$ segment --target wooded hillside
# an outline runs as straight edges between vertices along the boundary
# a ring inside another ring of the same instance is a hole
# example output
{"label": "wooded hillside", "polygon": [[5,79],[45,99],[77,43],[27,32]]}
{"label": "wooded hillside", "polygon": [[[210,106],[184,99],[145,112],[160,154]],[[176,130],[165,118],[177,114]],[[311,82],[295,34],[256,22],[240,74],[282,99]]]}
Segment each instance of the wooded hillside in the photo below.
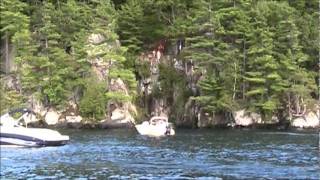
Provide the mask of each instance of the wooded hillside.
{"label": "wooded hillside", "polygon": [[[1,0],[1,102],[1,112],[9,108],[27,105],[29,95],[34,94],[47,107],[63,108],[70,99],[74,98],[83,117],[102,119],[107,116],[111,101],[136,103],[141,116],[152,113],[145,98],[162,98],[167,106],[172,106],[169,115],[177,119],[182,118],[187,113],[186,104],[190,103],[199,111],[209,114],[227,114],[240,109],[244,109],[261,114],[263,121],[268,121],[274,116],[283,119],[301,116],[307,111],[315,108],[319,97],[319,0],[195,0],[51,0],[47,1],[35,0]],[[159,73],[157,81],[158,85],[153,87],[148,97],[139,91],[139,83],[150,77],[150,62],[141,61],[143,55],[154,51],[155,58],[158,62]],[[105,81],[101,82],[92,70],[92,59],[96,59],[106,64]],[[124,94],[110,91],[110,83],[113,78],[122,78],[129,92]],[[16,80],[15,88],[6,86],[5,78],[12,75]],[[191,70],[178,70],[179,62],[183,69],[190,68]]]}

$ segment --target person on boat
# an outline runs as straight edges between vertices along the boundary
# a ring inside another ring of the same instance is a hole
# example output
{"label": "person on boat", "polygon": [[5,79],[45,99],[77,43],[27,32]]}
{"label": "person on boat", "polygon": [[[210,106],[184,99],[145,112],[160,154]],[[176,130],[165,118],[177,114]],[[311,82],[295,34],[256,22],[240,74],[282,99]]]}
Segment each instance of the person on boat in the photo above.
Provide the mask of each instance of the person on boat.
{"label": "person on boat", "polygon": [[170,135],[171,129],[169,125],[168,126],[167,124],[166,129],[165,135]]}

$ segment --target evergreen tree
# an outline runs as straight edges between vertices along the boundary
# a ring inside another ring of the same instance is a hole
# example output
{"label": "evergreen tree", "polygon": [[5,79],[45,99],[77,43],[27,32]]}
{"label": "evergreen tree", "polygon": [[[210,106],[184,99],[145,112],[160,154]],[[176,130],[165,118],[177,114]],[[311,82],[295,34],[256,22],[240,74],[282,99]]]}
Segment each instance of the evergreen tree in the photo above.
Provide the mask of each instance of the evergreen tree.
{"label": "evergreen tree", "polygon": [[34,38],[38,40],[33,43],[36,43],[36,47],[34,50],[34,56],[26,60],[28,64],[25,68],[24,77],[23,75],[25,85],[24,87],[28,90],[36,91],[40,90],[40,97],[47,105],[52,106],[63,105],[66,101],[69,93],[69,89],[67,89],[68,79],[72,73],[71,69],[69,65],[71,60],[59,43],[61,37],[59,33],[57,33],[57,27],[54,23],[52,19],[53,14],[52,14],[55,10],[54,5],[48,2],[44,2],[42,8],[40,9],[42,16],[39,26],[36,33],[34,33]]}
{"label": "evergreen tree", "polygon": [[[4,64],[1,63],[5,72],[9,74],[13,59],[10,59],[10,55],[12,54],[12,44],[16,45],[18,49],[24,51],[23,48],[28,41],[29,35],[29,18],[24,12],[26,9],[27,5],[19,0],[4,0],[0,2],[0,14],[1,18],[0,25],[1,38],[4,42],[4,51],[3,49]],[[20,53],[20,51],[17,52]]]}
{"label": "evergreen tree", "polygon": [[143,25],[143,9],[141,1],[137,0],[129,0],[128,2],[121,6],[121,9],[118,14],[118,33],[120,37],[122,45],[127,47],[129,53],[133,53],[134,54],[140,51],[143,44],[143,38],[144,34],[142,33]]}
{"label": "evergreen tree", "polygon": [[92,120],[101,120],[105,118],[106,110],[106,98],[104,94],[105,90],[104,84],[101,82],[99,82],[95,76],[93,76],[85,80],[84,85],[85,83],[85,90],[82,98],[80,102],[79,107],[80,114],[84,117],[89,118]]}
{"label": "evergreen tree", "polygon": [[202,74],[202,79],[199,83],[200,91],[200,96],[196,98],[207,112],[220,112],[229,111],[233,108],[234,104],[232,101],[232,89],[236,89],[232,85],[234,84],[233,80],[238,73],[237,68],[234,72],[233,66],[229,64],[237,64],[237,59],[236,54],[238,50],[236,48],[233,44],[235,40],[231,41],[227,40],[232,38],[234,33],[230,28],[223,24],[223,23],[227,9],[216,12],[213,11],[214,3],[211,1],[208,2],[204,1],[198,1],[196,5],[196,9],[192,12],[196,13],[192,17],[192,25],[189,31],[190,37],[186,38],[187,46],[183,52],[185,59],[194,61],[196,65],[201,68],[199,70]]}

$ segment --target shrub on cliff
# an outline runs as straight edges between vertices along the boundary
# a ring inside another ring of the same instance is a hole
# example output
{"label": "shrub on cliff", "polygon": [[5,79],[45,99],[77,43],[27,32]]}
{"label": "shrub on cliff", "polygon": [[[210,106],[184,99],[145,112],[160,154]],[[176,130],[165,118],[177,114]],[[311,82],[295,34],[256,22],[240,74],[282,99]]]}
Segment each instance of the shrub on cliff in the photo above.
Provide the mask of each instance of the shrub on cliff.
{"label": "shrub on cliff", "polygon": [[85,118],[88,118],[92,120],[99,120],[104,119],[106,112],[106,99],[104,93],[105,93],[105,89],[103,83],[97,81],[96,78],[88,78],[85,83],[85,88],[84,93],[79,105],[80,107],[80,111],[81,115]]}

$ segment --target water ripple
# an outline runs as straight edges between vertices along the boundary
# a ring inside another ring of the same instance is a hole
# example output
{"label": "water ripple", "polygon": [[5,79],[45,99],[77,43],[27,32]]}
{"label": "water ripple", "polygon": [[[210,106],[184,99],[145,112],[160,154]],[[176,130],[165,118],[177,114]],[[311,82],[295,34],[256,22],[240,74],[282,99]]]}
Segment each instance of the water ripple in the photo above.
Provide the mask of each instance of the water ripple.
{"label": "water ripple", "polygon": [[319,151],[317,147],[318,137],[313,133],[287,132],[234,131],[221,130],[202,131],[180,130],[175,137],[163,138],[147,138],[136,134],[136,132],[118,130],[98,131],[76,131],[70,130],[63,133],[71,135],[71,141],[68,145],[60,147],[30,148],[1,148],[1,179],[15,179],[19,178],[28,179],[319,179]]}

